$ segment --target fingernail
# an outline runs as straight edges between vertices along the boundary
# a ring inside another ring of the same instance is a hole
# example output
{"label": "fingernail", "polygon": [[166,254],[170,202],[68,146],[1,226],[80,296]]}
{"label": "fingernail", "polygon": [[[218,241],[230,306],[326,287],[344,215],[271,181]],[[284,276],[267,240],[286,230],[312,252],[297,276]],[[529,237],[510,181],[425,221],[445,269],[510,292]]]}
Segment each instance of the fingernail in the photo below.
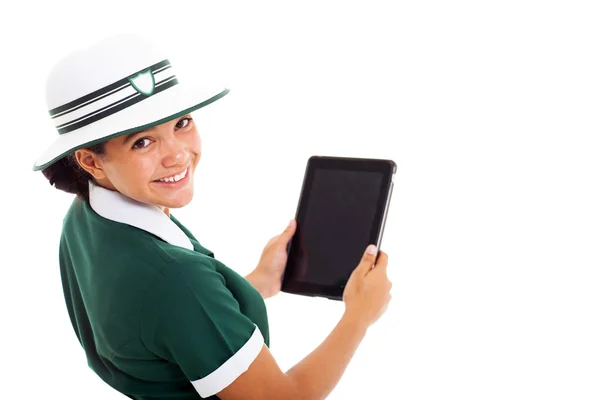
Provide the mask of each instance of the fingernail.
{"label": "fingernail", "polygon": [[376,254],[376,252],[377,250],[375,245],[372,244],[368,246],[367,251],[368,254],[372,255]]}
{"label": "fingernail", "polygon": [[288,227],[291,227],[293,223],[293,219],[292,221],[291,219],[288,225]]}

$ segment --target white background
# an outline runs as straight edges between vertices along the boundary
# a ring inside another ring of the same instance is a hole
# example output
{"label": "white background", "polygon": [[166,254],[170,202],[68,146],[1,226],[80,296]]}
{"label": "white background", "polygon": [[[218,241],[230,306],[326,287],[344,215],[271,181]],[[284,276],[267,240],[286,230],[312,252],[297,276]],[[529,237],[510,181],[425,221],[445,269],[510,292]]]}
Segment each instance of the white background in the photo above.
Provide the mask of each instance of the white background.
{"label": "white background", "polygon": [[[173,1],[8,2],[0,15],[2,147],[2,272],[1,287],[2,399],[124,399],[92,373],[70,324],[62,296],[57,255],[61,221],[73,198],[50,187],[40,172],[32,172],[33,161],[55,137],[45,106],[44,88],[47,71],[63,54],[116,32],[133,32],[152,35],[171,47],[180,82],[195,73],[231,88],[229,96],[194,114],[203,139],[203,155],[196,177],[197,195],[190,206],[173,212],[222,261],[243,275],[252,271],[267,240],[281,232],[295,213],[306,161],[312,155],[390,158],[398,163],[398,173],[382,247],[387,252],[394,296],[387,313],[371,329],[330,398],[451,399],[600,399],[600,135],[600,14],[593,1],[410,1],[406,2],[260,1]],[[274,355],[283,370],[292,366],[322,342],[342,314],[343,303],[281,294],[267,301]]]}

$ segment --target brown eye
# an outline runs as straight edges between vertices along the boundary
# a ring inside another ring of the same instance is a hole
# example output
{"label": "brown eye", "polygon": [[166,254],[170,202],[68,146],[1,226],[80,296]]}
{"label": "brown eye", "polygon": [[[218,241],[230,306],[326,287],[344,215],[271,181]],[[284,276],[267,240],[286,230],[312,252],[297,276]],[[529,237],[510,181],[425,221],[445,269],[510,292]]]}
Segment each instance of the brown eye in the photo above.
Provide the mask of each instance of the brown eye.
{"label": "brown eye", "polygon": [[150,139],[146,138],[143,138],[139,139],[134,143],[132,148],[135,149],[140,149],[144,148],[150,144]]}
{"label": "brown eye", "polygon": [[177,122],[176,126],[178,129],[182,129],[186,127],[191,123],[192,119],[191,117],[187,117],[183,118]]}

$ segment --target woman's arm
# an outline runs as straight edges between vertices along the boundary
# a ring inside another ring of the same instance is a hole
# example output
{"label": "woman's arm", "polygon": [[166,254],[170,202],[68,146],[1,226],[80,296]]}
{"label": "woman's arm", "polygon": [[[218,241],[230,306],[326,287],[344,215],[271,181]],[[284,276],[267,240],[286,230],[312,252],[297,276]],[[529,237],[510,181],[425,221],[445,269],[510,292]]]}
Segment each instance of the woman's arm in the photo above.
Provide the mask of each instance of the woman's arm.
{"label": "woman's arm", "polygon": [[391,298],[391,283],[387,277],[388,256],[384,251],[378,251],[374,245],[369,245],[360,263],[353,271],[344,290],[345,311],[340,321],[324,341],[311,353],[284,374],[273,358],[268,348],[264,346],[249,368],[227,387],[217,394],[222,400],[254,399],[266,399],[270,400],[289,399],[293,400],[302,399],[312,400],[326,398],[338,382],[370,326],[384,313]]}
{"label": "woman's arm", "polygon": [[216,395],[223,400],[254,399],[265,399],[270,400],[287,399],[291,400],[300,399],[325,399],[337,384],[367,331],[367,325],[345,313],[339,322],[327,338],[311,353],[293,367],[286,373],[282,372],[272,355],[269,349],[265,346],[246,372],[241,375],[229,386]]}
{"label": "woman's arm", "polygon": [[325,398],[334,388],[337,384],[354,354],[367,332],[366,324],[359,322],[357,318],[352,318],[348,315],[344,315],[335,328],[320,346],[289,370],[286,374],[296,382],[296,386],[302,388],[301,392],[306,396],[302,398],[319,399]]}
{"label": "woman's arm", "polygon": [[279,292],[279,287],[275,284],[273,279],[255,270],[248,275],[244,277],[261,295],[265,299],[273,296]]}

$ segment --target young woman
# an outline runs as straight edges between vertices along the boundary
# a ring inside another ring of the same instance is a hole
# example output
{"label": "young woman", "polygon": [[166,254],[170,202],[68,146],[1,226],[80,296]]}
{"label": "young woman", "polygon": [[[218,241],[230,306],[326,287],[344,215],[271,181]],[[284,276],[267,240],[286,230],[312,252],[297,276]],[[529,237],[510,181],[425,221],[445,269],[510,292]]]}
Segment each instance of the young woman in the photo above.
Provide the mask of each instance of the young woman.
{"label": "young woman", "polygon": [[48,79],[47,98],[50,113],[60,136],[34,164],[56,188],[77,195],[64,219],[59,252],[61,275],[67,309],[75,332],[93,371],[111,386],[133,400],[214,398],[227,399],[319,399],[327,397],[338,381],[370,325],[384,312],[390,299],[391,284],[387,277],[387,255],[382,251],[374,269],[375,255],[366,250],[344,291],[345,313],[335,328],[319,347],[286,373],[280,369],[269,351],[269,328],[264,299],[278,293],[287,256],[286,247],[295,232],[295,221],[266,245],[256,270],[244,278],[220,262],[169,211],[189,204],[194,194],[194,174],[201,157],[201,140],[190,113],[217,100],[229,91],[179,83],[167,58],[151,42],[131,35],[110,38],[66,57],[54,67]]}

